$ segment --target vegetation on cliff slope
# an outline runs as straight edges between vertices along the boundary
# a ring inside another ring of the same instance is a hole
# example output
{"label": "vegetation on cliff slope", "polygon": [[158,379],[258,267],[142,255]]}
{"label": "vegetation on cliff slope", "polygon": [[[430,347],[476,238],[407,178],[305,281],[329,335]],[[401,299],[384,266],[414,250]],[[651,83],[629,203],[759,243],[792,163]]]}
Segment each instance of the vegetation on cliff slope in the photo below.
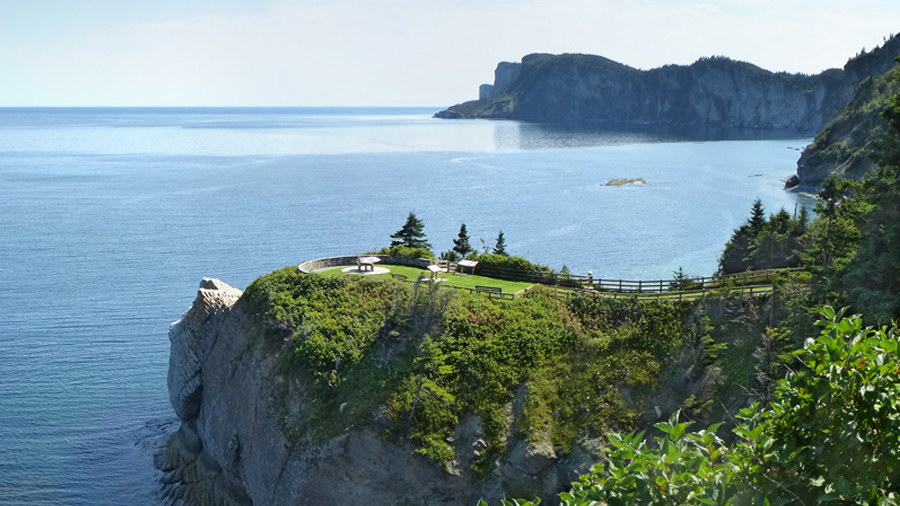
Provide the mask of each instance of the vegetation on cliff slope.
{"label": "vegetation on cliff slope", "polygon": [[[587,296],[561,298],[552,290],[538,290],[509,301],[494,301],[487,297],[392,281],[300,274],[287,267],[255,280],[246,290],[243,303],[255,312],[266,342],[281,348],[277,383],[282,427],[294,445],[316,440],[377,421],[391,437],[411,441],[418,452],[452,467],[460,462],[451,438],[462,416],[473,412],[481,422],[485,447],[467,462],[474,472],[488,471],[504,453],[511,438],[548,442],[566,452],[583,437],[600,437],[611,430],[630,430],[656,418],[655,409],[669,412],[682,407],[694,419],[704,421],[725,406],[743,406],[746,391],[757,387],[753,363],[742,359],[760,345],[760,307],[752,301],[642,302]],[[721,388],[728,378],[738,388]]]}
{"label": "vegetation on cliff slope", "polygon": [[876,165],[883,156],[882,140],[888,131],[888,121],[881,116],[881,112],[886,108],[891,97],[900,91],[900,69],[896,68],[888,73],[877,77],[868,77],[861,82],[850,101],[842,113],[817,134],[813,142],[805,151],[798,165],[798,174],[805,185],[818,185],[829,174],[857,180],[863,179]]}
{"label": "vegetation on cliff slope", "polygon": [[613,447],[606,462],[599,465],[573,485],[572,490],[559,495],[564,506],[596,504],[774,505],[785,504],[900,504],[900,332],[896,328],[876,330],[864,327],[859,317],[848,317],[826,306],[821,335],[794,354],[800,365],[779,382],[769,406],[757,404],[740,412],[740,422],[733,430],[734,442],[728,443],[717,435],[720,423],[692,433],[676,413],[668,421],[654,425],[660,435],[647,442],[643,432],[610,435]]}

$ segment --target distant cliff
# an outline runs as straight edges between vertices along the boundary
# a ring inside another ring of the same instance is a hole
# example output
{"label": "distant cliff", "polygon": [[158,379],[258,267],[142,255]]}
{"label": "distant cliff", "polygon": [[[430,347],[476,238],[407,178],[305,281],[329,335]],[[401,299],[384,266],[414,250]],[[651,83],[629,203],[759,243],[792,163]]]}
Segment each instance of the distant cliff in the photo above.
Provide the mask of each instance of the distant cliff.
{"label": "distant cliff", "polygon": [[497,67],[494,84],[481,87],[479,100],[456,105],[434,115],[440,118],[482,118],[511,119],[541,122],[622,122],[679,125],[690,125],[769,129],[786,129],[804,132],[816,132],[841,113],[859,83],[867,77],[881,75],[893,66],[893,59],[900,51],[900,38],[892,37],[883,47],[850,59],[843,69],[831,69],[816,75],[774,73],[751,64],[722,57],[704,58],[688,66],[670,65],[646,71],[636,69],[600,56],[577,54],[534,54],[523,57],[521,64],[504,62]]}

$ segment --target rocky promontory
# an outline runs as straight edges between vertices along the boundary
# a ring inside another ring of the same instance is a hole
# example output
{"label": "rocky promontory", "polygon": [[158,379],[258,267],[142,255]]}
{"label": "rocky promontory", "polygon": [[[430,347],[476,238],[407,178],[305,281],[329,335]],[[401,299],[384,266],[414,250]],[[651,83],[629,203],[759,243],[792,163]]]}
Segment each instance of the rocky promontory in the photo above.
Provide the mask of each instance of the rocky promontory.
{"label": "rocky promontory", "polygon": [[[503,497],[538,498],[551,506],[560,502],[559,493],[605,458],[610,433],[645,429],[679,411],[700,423],[743,408],[754,374],[731,375],[725,360],[703,352],[708,347],[731,350],[731,343],[746,343],[726,360],[755,362],[749,354],[759,346],[762,321],[752,323],[748,316],[762,314],[760,297],[709,296],[692,300],[643,300],[600,296],[593,289],[560,296],[559,288],[536,285],[509,297],[458,290],[428,281],[427,259],[382,255],[380,265],[399,277],[344,275],[342,269],[353,270],[357,256],[312,260],[258,277],[242,292],[216,279],[204,278],[191,308],[170,328],[169,396],[181,426],[167,440],[159,456],[166,497],[191,505],[474,505],[481,499],[497,505]],[[486,275],[482,265],[517,265],[523,276],[536,266],[519,257],[481,255],[475,275]],[[411,275],[421,269],[420,281],[404,280],[400,272]],[[699,340],[698,324],[707,334]]]}
{"label": "rocky promontory", "polygon": [[[308,426],[317,423],[306,416],[312,397],[291,386],[290,401],[284,401],[286,379],[277,362],[291,339],[288,328],[264,331],[260,328],[258,309],[241,297],[242,292],[216,279],[204,278],[192,306],[169,330],[171,349],[168,384],[171,403],[182,424],[168,440],[158,462],[165,473],[167,495],[186,504],[215,505],[375,505],[416,504],[444,505],[475,504],[481,497],[496,502],[509,493],[550,495],[566,488],[596,458],[579,450],[561,458],[550,442],[509,438],[507,453],[491,472],[479,477],[465,468],[453,469],[416,454],[408,441],[385,438],[385,430],[391,423],[379,408],[366,415],[371,422],[346,428],[324,438],[293,438],[285,426],[286,409]],[[461,464],[486,448],[481,419],[472,413],[459,420],[451,438]],[[343,412],[359,408],[340,401],[337,409]]]}
{"label": "rocky promontory", "polygon": [[797,164],[797,173],[785,186],[802,190],[812,190],[824,181],[829,174],[860,181],[878,164],[881,148],[880,143],[888,131],[888,122],[880,113],[887,107],[890,97],[900,92],[900,71],[898,67],[878,77],[872,77],[864,79],[841,114],[818,133],[813,142],[803,152]]}

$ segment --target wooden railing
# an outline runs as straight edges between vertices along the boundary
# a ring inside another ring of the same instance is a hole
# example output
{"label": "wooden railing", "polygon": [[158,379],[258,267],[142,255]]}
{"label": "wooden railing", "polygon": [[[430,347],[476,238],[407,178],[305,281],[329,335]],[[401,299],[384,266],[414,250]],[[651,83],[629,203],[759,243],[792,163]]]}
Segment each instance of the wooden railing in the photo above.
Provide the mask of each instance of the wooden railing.
{"label": "wooden railing", "polygon": [[[771,293],[773,289],[773,282],[780,273],[803,270],[799,268],[770,269],[717,276],[676,279],[636,280],[596,278],[585,276],[538,271],[527,271],[490,267],[479,268],[479,274],[488,277],[517,281],[523,281],[552,286],[564,295],[587,294],[607,296],[614,298],[663,298],[675,300],[687,300],[700,297],[711,292],[726,290],[751,296]],[[506,293],[495,287],[478,286],[474,288],[456,286],[448,284],[441,286],[477,293],[488,294],[489,297],[507,300],[514,298],[516,294]],[[452,270],[454,264],[447,262],[447,267]],[[415,282],[404,278],[402,281]]]}
{"label": "wooden railing", "polygon": [[798,268],[785,268],[743,272],[720,276],[686,278],[678,280],[674,279],[660,280],[633,280],[593,278],[582,276],[567,276],[571,279],[576,279],[583,288],[601,292],[627,293],[631,292],[648,293],[705,291],[756,285],[771,285],[772,281],[781,273],[802,270]]}
{"label": "wooden railing", "polygon": [[[696,299],[714,293],[721,293],[726,289],[709,287],[705,289],[661,291],[625,291],[621,292],[613,291],[595,291],[562,287],[556,287],[558,293],[568,296],[582,295],[586,294],[617,299],[622,298],[647,300],[645,299],[688,300]],[[774,289],[774,284],[758,284],[729,287],[729,293],[745,294],[749,296],[770,294]]]}

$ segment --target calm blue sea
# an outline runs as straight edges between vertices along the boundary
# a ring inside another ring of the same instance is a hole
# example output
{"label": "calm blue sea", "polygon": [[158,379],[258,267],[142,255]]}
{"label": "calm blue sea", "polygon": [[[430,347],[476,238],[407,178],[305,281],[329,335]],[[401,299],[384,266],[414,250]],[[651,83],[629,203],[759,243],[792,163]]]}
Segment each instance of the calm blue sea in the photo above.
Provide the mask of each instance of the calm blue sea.
{"label": "calm blue sea", "polygon": [[[603,277],[666,278],[681,266],[689,274],[710,275],[729,233],[747,217],[753,200],[759,196],[768,210],[793,209],[801,197],[780,190],[808,139],[795,134],[646,128],[566,128],[493,121],[448,121],[429,118],[438,108],[421,109],[0,109],[0,505],[121,505],[162,504],[151,457],[163,436],[177,427],[166,393],[167,327],[187,309],[203,276],[214,276],[242,289],[258,275],[310,258],[357,253],[386,245],[411,210],[424,220],[426,234],[437,251],[448,250],[463,221],[476,245],[493,243],[502,228],[510,252],[550,266]],[[604,187],[612,178],[647,178],[646,186]]]}

